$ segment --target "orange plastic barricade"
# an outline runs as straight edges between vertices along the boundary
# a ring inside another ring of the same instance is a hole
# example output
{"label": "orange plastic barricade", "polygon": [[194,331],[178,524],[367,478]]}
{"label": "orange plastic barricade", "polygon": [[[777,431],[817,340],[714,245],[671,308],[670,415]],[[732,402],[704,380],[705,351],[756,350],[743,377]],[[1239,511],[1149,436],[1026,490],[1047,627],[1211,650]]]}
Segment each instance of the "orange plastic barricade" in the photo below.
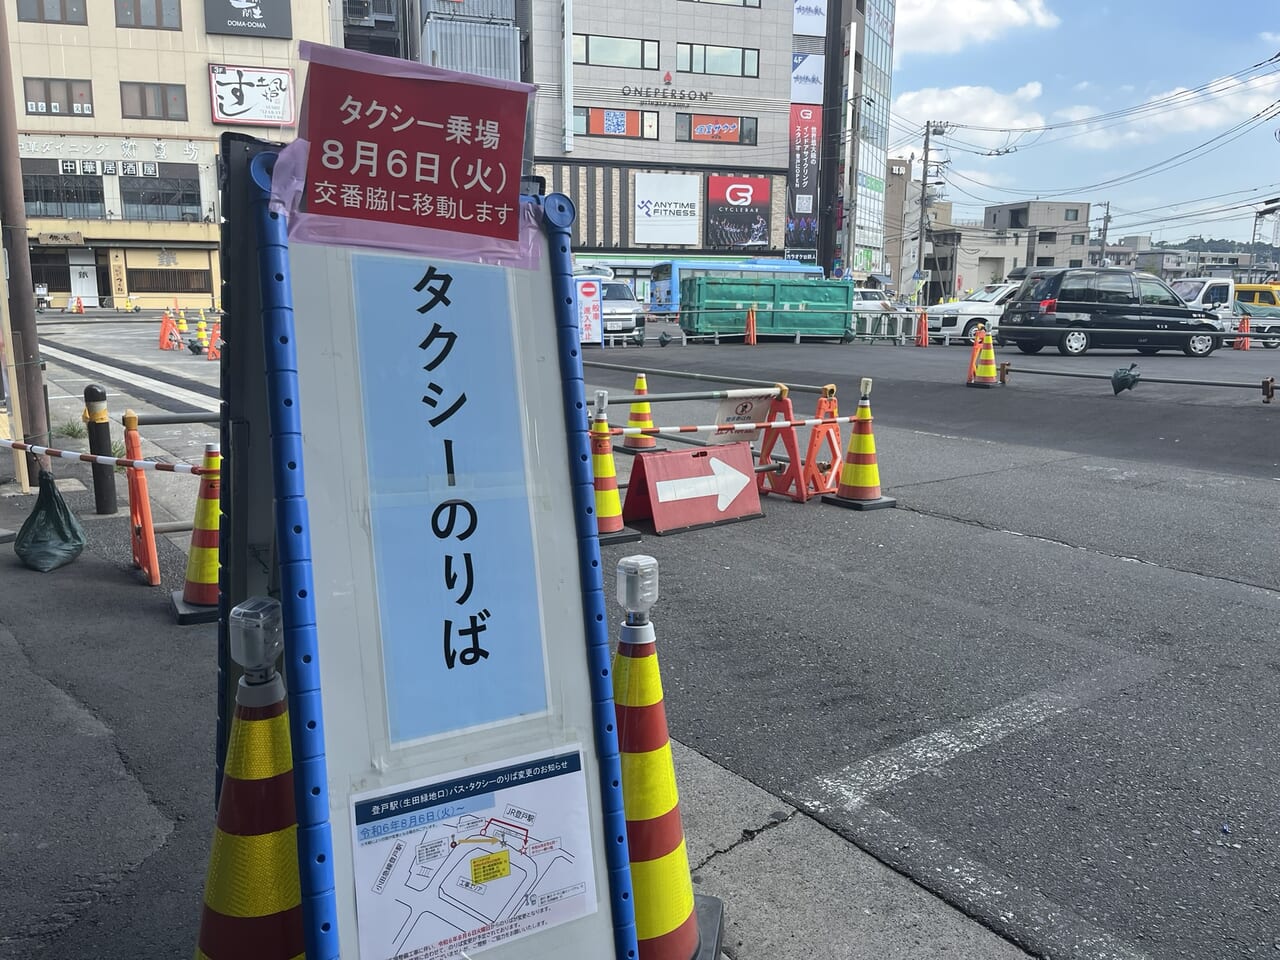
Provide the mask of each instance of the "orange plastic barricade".
{"label": "orange plastic barricade", "polygon": [[766,422],[781,420],[789,425],[782,427],[770,427],[764,430],[758,461],[761,468],[774,464],[771,454],[776,443],[781,440],[789,461],[781,472],[770,471],[758,473],[756,479],[758,491],[762,494],[775,494],[789,496],[797,502],[807,502],[808,494],[802,470],[802,464],[795,427],[789,423],[796,419],[788,387],[779,383],[780,394],[771,401]]}
{"label": "orange plastic barricade", "polygon": [[[808,496],[836,493],[838,479],[844,463],[840,423],[835,422],[821,424],[812,428],[803,466],[803,482]],[[823,393],[818,401],[814,419],[833,421],[839,416],[835,384],[828,384],[823,387]]]}
{"label": "orange plastic barricade", "polygon": [[[149,585],[158,586],[161,581],[145,471],[138,469],[127,469],[132,556],[135,566],[143,571]],[[125,455],[127,459],[138,460],[143,459],[138,430],[138,416],[133,410],[127,410],[123,418],[125,430]]]}

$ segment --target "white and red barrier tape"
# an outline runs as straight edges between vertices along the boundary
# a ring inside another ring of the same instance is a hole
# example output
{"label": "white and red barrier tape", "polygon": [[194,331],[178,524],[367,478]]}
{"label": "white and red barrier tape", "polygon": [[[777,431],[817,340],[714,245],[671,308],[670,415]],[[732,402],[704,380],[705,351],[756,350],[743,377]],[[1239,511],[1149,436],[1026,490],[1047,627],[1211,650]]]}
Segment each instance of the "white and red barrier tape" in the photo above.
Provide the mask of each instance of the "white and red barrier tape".
{"label": "white and red barrier tape", "polygon": [[202,467],[184,463],[165,463],[146,460],[133,460],[66,451],[0,438],[0,448],[7,448],[29,452],[36,455],[79,461],[95,464],[144,470],[200,475],[209,472]]}
{"label": "white and red barrier tape", "polygon": [[710,432],[714,433],[753,432],[761,430],[811,427],[827,424],[838,424],[854,422],[856,416],[844,416],[833,418],[817,418],[787,421],[782,420],[751,423],[656,427],[650,428],[611,428],[610,433],[615,435],[632,436],[643,436]]}

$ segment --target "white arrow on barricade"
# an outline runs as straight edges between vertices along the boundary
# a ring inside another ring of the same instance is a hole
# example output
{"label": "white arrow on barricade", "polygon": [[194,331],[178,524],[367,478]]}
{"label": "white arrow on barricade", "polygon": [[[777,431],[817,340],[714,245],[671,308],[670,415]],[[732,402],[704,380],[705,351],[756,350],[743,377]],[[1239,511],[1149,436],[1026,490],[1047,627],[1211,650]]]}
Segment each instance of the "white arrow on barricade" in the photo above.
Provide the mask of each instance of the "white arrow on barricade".
{"label": "white arrow on barricade", "polygon": [[660,481],[655,484],[658,502],[669,502],[695,499],[713,496],[717,496],[717,511],[724,512],[753,479],[721,459],[711,457],[710,462],[713,474],[709,476],[682,478]]}

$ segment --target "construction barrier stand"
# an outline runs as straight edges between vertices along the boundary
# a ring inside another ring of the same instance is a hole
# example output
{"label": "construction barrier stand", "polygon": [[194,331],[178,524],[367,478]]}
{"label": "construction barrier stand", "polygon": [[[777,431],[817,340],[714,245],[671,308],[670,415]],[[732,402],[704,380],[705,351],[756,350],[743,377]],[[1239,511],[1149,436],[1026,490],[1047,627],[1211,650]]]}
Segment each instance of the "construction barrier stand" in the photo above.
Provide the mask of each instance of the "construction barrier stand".
{"label": "construction barrier stand", "polygon": [[772,452],[776,443],[781,439],[788,461],[780,472],[762,472],[756,475],[756,486],[760,494],[774,494],[788,496],[797,502],[804,503],[808,498],[808,490],[804,477],[796,430],[791,423],[795,418],[792,402],[784,386],[780,394],[772,399],[766,422],[781,421],[785,426],[765,428],[757,461],[762,468],[773,464]]}
{"label": "construction barrier stand", "polygon": [[835,386],[826,384],[816,406],[815,419],[833,421],[812,427],[803,465],[803,485],[807,496],[835,494],[844,463],[841,432]]}

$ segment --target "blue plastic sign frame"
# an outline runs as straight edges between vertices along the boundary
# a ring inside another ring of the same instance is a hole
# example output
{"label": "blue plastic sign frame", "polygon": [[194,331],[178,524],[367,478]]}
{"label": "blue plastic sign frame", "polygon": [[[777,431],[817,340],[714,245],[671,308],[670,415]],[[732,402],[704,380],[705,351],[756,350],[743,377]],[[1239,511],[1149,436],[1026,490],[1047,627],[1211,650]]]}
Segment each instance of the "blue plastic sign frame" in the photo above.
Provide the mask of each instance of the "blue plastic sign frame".
{"label": "blue plastic sign frame", "polygon": [[[324,450],[325,439],[304,441],[297,336],[308,336],[310,326],[295,327],[290,255],[283,218],[269,209],[270,179],[275,157],[268,153],[253,163],[276,501],[276,537],[283,607],[299,829],[298,844],[308,958],[358,957],[349,849],[334,847],[332,818],[339,815],[345,833],[349,795],[483,762],[574,742],[574,732],[552,702],[523,727],[479,714],[464,717],[463,736],[396,742],[389,727],[382,743],[374,731],[386,721],[388,704],[366,680],[323,673],[320,652],[351,654],[354,642],[326,648],[324,612],[336,609],[333,582],[317,582],[316,561],[325,575],[329,557],[312,553],[313,532],[322,546],[331,542],[332,502],[320,503],[324,526],[312,526],[303,450]],[[581,623],[564,633],[580,636],[585,646],[576,653],[559,651],[559,664],[578,656],[583,699],[573,705],[574,716],[586,717],[593,750],[583,749],[590,780],[596,787],[591,814],[601,891],[608,890],[609,915],[604,918],[617,960],[635,960],[637,950],[610,671],[606,602],[595,523],[588,428],[569,242],[575,211],[567,196],[522,201],[539,205],[546,243],[544,267],[550,299],[546,333],[555,337],[547,359],[554,361],[563,411],[565,491],[574,528],[564,538],[575,554]],[[585,920],[527,938],[508,950],[502,943],[485,950],[493,958],[573,955],[589,931]],[[322,689],[327,702],[350,715],[350,702],[365,711],[369,724],[363,731],[342,722],[325,730]],[[361,647],[354,655],[376,664],[384,698],[387,688],[382,652]],[[574,688],[574,680],[536,677],[553,699]],[[351,755],[366,757],[360,775],[352,773]],[[506,731],[523,730],[509,745],[501,741]],[[368,509],[368,502],[342,505],[356,513]],[[328,425],[312,422],[313,437]],[[358,606],[359,597],[337,600]]]}

